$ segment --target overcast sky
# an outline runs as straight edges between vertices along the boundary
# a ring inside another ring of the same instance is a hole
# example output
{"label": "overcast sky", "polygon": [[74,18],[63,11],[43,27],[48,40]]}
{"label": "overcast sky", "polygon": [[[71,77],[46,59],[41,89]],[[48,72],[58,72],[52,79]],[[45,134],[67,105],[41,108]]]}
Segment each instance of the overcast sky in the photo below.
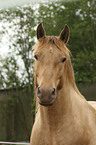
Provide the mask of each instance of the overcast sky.
{"label": "overcast sky", "polygon": [[30,4],[42,3],[50,2],[54,1],[52,2],[61,1],[68,1],[66,2],[71,1],[78,1],[76,0],[0,0],[0,8],[8,8],[12,7],[21,6],[25,4],[29,4],[32,3]]}
{"label": "overcast sky", "polygon": [[[59,0],[0,0],[0,8],[8,8],[12,7],[19,6],[26,4],[30,4],[31,2],[31,4],[42,3],[54,1],[61,1]],[[63,1],[64,1],[65,0],[63,0]],[[67,0],[67,1],[68,1],[69,0]]]}

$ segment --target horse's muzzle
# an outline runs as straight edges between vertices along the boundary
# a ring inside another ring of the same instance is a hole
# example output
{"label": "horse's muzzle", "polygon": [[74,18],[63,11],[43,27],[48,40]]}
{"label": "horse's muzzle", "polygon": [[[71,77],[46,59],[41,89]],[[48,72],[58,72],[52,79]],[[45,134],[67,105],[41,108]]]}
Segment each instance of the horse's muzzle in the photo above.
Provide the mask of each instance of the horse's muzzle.
{"label": "horse's muzzle", "polygon": [[49,106],[53,104],[56,98],[56,89],[54,88],[48,88],[38,87],[37,90],[37,94],[38,100],[40,105],[47,106]]}

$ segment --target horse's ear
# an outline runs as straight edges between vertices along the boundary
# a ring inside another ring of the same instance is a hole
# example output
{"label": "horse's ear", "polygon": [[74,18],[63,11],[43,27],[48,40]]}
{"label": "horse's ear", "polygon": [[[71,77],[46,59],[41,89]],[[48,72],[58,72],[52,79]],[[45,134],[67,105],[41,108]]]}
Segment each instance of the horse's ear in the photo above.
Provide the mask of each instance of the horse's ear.
{"label": "horse's ear", "polygon": [[43,37],[44,35],[45,37],[45,31],[43,27],[43,25],[44,24],[40,23],[37,28],[37,39],[39,39]]}
{"label": "horse's ear", "polygon": [[61,32],[59,37],[61,37],[59,38],[65,42],[63,43],[68,43],[70,32],[69,28],[67,24],[65,24],[65,26],[63,30]]}

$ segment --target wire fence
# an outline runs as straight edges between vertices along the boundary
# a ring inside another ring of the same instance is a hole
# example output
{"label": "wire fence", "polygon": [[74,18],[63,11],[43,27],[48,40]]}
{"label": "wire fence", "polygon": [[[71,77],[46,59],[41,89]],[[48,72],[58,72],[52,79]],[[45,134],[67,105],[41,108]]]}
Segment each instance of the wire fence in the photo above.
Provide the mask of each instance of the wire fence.
{"label": "wire fence", "polygon": [[0,144],[3,145],[7,144],[10,145],[30,145],[30,143],[28,142],[6,142],[0,141]]}

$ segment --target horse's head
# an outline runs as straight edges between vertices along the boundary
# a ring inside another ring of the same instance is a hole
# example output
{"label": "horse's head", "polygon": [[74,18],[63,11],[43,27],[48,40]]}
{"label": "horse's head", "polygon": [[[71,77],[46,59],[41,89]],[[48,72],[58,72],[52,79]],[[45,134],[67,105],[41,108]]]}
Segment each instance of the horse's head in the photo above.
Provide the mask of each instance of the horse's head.
{"label": "horse's head", "polygon": [[38,41],[35,45],[35,51],[34,55],[35,59],[35,83],[37,91],[37,94],[38,100],[41,105],[48,106],[53,104],[56,98],[56,92],[62,88],[63,84],[62,78],[64,75],[64,70],[66,63],[67,59],[68,50],[65,44],[68,42],[69,36],[69,29],[67,25],[66,24],[64,28],[61,32],[59,36],[60,37],[52,36],[47,36],[45,35],[45,31],[41,23],[40,23],[37,28],[37,37]]}

